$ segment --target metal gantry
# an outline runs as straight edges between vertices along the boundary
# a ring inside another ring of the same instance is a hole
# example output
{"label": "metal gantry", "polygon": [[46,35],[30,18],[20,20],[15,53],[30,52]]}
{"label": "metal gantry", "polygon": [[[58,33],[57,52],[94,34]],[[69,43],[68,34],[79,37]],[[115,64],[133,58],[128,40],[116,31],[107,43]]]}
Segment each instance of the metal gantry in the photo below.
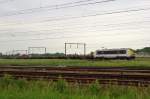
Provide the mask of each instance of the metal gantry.
{"label": "metal gantry", "polygon": [[40,50],[42,49],[43,50],[43,54],[46,54],[46,47],[28,47],[28,54],[34,54],[33,49]]}
{"label": "metal gantry", "polygon": [[28,50],[13,50],[12,53],[13,55],[17,54],[21,54],[22,51],[26,56],[28,54]]}
{"label": "metal gantry", "polygon": [[70,45],[71,48],[71,45],[76,45],[78,49],[79,44],[80,45],[84,47],[84,57],[86,54],[86,43],[65,43],[65,54],[67,57],[67,45]]}

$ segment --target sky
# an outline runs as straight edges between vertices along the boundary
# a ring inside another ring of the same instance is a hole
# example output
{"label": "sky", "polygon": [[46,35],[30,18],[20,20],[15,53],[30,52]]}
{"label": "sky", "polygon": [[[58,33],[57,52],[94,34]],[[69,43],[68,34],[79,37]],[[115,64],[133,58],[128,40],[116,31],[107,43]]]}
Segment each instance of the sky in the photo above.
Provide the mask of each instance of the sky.
{"label": "sky", "polygon": [[[30,47],[46,47],[48,53],[64,52],[64,43],[87,43],[87,53],[98,49],[105,48],[130,48],[137,49],[145,47],[150,46],[150,0],[0,0],[0,52],[6,53],[7,52],[12,52],[12,50],[26,50]],[[67,48],[68,53],[83,53],[83,46],[79,46],[73,45],[72,46],[68,45]],[[34,50],[37,52],[41,52],[41,49]]]}

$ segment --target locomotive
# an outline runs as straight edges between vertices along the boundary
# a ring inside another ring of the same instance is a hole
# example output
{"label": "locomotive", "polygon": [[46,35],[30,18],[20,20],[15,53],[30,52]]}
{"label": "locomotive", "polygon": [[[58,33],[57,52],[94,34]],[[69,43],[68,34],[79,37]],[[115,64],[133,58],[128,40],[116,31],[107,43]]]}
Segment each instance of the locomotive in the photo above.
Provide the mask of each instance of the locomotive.
{"label": "locomotive", "polygon": [[136,58],[135,57],[135,51],[129,48],[122,48],[120,49],[108,49],[96,50],[93,54],[93,58],[110,59],[128,59],[128,60]]}

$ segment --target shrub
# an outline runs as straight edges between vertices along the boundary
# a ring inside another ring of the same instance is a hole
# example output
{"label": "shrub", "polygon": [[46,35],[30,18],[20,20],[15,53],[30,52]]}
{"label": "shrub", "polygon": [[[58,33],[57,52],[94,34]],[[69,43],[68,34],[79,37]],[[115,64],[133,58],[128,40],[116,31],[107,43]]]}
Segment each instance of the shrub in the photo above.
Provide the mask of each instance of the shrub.
{"label": "shrub", "polygon": [[94,94],[98,94],[100,91],[100,85],[98,80],[97,79],[94,83],[90,84],[89,89],[90,93]]}
{"label": "shrub", "polygon": [[68,86],[68,83],[64,80],[61,78],[54,84],[54,89],[57,90],[57,91],[62,93],[66,91]]}

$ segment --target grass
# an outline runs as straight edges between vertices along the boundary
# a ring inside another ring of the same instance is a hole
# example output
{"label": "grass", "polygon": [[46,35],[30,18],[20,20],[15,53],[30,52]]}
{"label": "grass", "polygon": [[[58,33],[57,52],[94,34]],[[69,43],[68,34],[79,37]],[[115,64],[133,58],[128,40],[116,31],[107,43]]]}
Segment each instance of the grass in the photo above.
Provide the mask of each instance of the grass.
{"label": "grass", "polygon": [[[143,88],[139,87],[135,87],[121,86],[100,85],[96,82],[88,86],[81,86],[77,84],[71,85],[70,85],[63,80],[59,80],[58,82],[45,81],[41,80],[37,81],[28,81],[24,79],[14,80],[11,76],[7,75],[5,77],[1,78],[0,79],[0,99],[150,99],[150,87]],[[0,59],[0,66],[8,65],[23,66],[35,66],[39,65],[44,66],[142,66],[140,67],[145,66],[149,67],[150,65],[150,59],[148,58],[138,58],[138,59],[130,61],[124,60],[99,60],[95,61],[89,60],[76,60],[66,59],[68,60],[60,59]]]}
{"label": "grass", "polygon": [[150,65],[150,58],[138,58],[138,59],[127,61],[129,60],[80,60],[64,59],[0,59],[0,66],[10,65],[17,66],[38,66],[36,65],[41,66],[139,66],[144,67],[142,66],[149,67]]}
{"label": "grass", "polygon": [[59,80],[58,82],[42,81],[43,80],[35,81],[28,81],[24,79],[16,80],[12,78],[9,76],[5,76],[4,78],[0,78],[0,99],[150,99],[150,89],[149,87],[145,88],[137,87],[116,86],[109,86],[111,85],[106,86],[100,85],[96,82],[90,85],[86,86],[81,86],[77,84],[71,85],[70,85],[66,82],[63,80]]}

